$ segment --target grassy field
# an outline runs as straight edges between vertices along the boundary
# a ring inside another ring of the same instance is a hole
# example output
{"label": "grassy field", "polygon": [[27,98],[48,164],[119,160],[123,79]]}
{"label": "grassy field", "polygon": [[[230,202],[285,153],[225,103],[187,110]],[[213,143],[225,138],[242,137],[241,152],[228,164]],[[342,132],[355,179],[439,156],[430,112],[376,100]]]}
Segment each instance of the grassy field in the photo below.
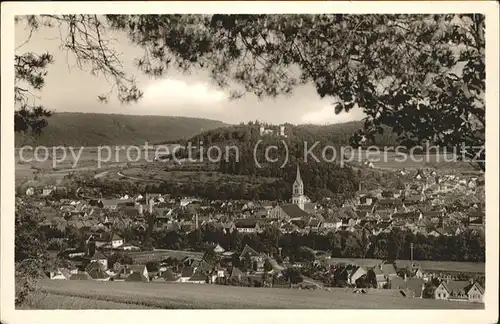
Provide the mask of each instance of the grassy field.
{"label": "grassy field", "polygon": [[[56,309],[69,309],[73,310],[80,309],[130,309],[130,304],[101,300],[96,300],[88,298],[62,295],[58,294],[44,293],[35,293],[30,295],[25,303],[18,309],[39,309],[43,310]],[[134,309],[150,309],[151,307],[138,305],[134,305]]]}
{"label": "grassy field", "polygon": [[149,307],[167,309],[310,309],[350,309],[354,308],[367,309],[483,309],[484,305],[423,299],[405,298],[397,295],[397,291],[384,290],[370,291],[366,294],[354,294],[350,289],[334,289],[330,291],[319,291],[288,289],[253,288],[196,284],[172,284],[160,282],[149,283],[129,282],[106,282],[84,281],[44,280],[42,284],[43,292],[52,296],[66,296],[93,299],[88,308],[103,308],[105,303],[110,302],[128,304],[130,308]]}

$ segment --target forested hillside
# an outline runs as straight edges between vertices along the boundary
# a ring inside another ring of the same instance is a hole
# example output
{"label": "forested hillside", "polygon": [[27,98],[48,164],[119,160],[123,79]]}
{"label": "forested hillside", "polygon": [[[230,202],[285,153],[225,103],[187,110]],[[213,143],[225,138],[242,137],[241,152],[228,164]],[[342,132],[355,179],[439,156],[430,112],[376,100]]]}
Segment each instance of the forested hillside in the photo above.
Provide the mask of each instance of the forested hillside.
{"label": "forested hillside", "polygon": [[144,145],[146,141],[151,144],[156,142],[173,141],[183,138],[187,138],[204,131],[225,126],[223,122],[209,119],[166,116],[143,116],[108,114],[82,113],[56,113],[47,119],[48,125],[39,137],[35,137],[29,134],[16,133],[15,142],[16,147],[27,145],[60,146],[58,145],[78,146],[121,145]]}
{"label": "forested hillside", "polygon": [[[311,143],[318,141],[326,145],[349,145],[352,136],[363,127],[363,121],[355,121],[346,123],[326,125],[304,124],[299,125],[285,124],[285,132],[288,140],[298,140],[307,141]],[[185,142],[190,142],[196,144],[201,141],[205,145],[245,142],[254,139],[260,138],[259,129],[260,125],[253,122],[245,124],[233,125],[226,127],[216,128],[208,130],[194,136]],[[381,146],[394,146],[399,144],[397,135],[387,128],[383,128],[386,130],[383,134],[377,134],[373,141],[366,144]],[[279,133],[279,126],[275,125],[264,125],[265,128],[272,130],[276,133]]]}

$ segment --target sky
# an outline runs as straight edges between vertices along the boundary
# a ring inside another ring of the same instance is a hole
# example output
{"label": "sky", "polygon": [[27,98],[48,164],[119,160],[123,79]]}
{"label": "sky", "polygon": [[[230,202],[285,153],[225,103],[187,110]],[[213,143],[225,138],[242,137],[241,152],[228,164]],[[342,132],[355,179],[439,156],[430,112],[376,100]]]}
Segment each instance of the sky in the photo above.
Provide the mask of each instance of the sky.
{"label": "sky", "polygon": [[291,96],[260,100],[249,93],[236,101],[228,99],[228,95],[214,86],[208,76],[201,72],[185,75],[171,69],[160,79],[152,79],[139,72],[132,62],[134,58],[141,56],[142,50],[130,43],[124,34],[114,35],[117,40],[114,46],[121,55],[125,71],[135,76],[139,87],[145,94],[138,103],[121,104],[116,100],[111,100],[107,103],[98,103],[97,96],[108,91],[110,86],[103,77],[96,76],[72,66],[74,61],[60,48],[59,32],[56,27],[41,29],[30,35],[24,24],[17,24],[15,28],[16,54],[30,52],[50,52],[54,57],[55,62],[49,66],[44,88],[37,95],[36,103],[56,112],[79,112],[124,114],[198,117],[219,120],[228,123],[237,123],[257,120],[273,124],[289,123],[296,124],[308,123],[323,124],[340,123],[361,119],[365,116],[360,109],[354,109],[347,113],[335,114],[331,99],[320,99],[312,85],[297,87]]}

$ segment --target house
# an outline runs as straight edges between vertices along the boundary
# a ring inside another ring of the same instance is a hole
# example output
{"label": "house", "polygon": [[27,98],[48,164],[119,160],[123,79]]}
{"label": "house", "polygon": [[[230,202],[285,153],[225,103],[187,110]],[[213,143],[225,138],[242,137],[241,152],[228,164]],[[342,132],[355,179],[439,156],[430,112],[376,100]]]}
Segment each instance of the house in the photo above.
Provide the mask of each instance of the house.
{"label": "house", "polygon": [[222,248],[218,243],[213,250],[214,252],[218,254],[223,253],[226,251],[224,250],[226,249]]}
{"label": "house", "polygon": [[372,205],[374,200],[373,199],[371,196],[361,196],[359,199],[359,205],[366,206],[370,206]]}
{"label": "house", "polygon": [[398,199],[382,199],[378,200],[376,209],[396,209],[397,212],[397,208],[403,206],[403,203],[401,199],[397,198]]}
{"label": "house", "polygon": [[226,272],[224,269],[216,267],[211,271],[209,272],[208,279],[209,283],[218,283],[219,281],[220,280],[226,277]]}
{"label": "house", "polygon": [[67,256],[69,259],[78,258],[76,257],[81,257],[85,256],[86,252],[86,251],[75,248],[73,249],[68,249],[63,252],[63,254]]}
{"label": "house", "polygon": [[55,188],[54,186],[47,186],[43,188],[42,192],[42,196],[46,197],[47,196],[51,195],[54,192]]}
{"label": "house", "polygon": [[188,281],[194,274],[196,269],[195,267],[187,266],[183,268],[180,276],[178,280],[178,282],[179,282],[183,283]]}
{"label": "house", "polygon": [[285,223],[280,227],[280,231],[283,233],[292,233],[298,231],[299,227],[292,223]]}
{"label": "house", "polygon": [[108,260],[101,252],[97,251],[95,251],[95,252],[91,259],[91,263],[96,262],[97,262],[102,265],[104,271],[108,269]]}
{"label": "house", "polygon": [[49,274],[49,278],[53,280],[68,280],[71,276],[71,272],[70,274],[69,270],[63,268],[59,268],[54,271],[50,271]]}
{"label": "house", "polygon": [[257,252],[249,246],[245,245],[239,258],[242,260],[249,258],[252,263],[252,267],[255,271],[260,272],[264,271],[264,262],[265,262],[263,254]]}
{"label": "house", "polygon": [[315,203],[307,202],[308,203],[304,203],[304,211],[306,211],[308,213],[314,213],[318,208],[316,204]]}
{"label": "house", "polygon": [[170,282],[174,282],[178,280],[179,279],[178,275],[176,275],[170,268],[166,270],[160,275],[160,278],[163,278],[165,281]]}
{"label": "house", "polygon": [[241,219],[236,221],[235,221],[234,225],[237,231],[241,233],[256,233],[261,231],[259,230],[261,230],[259,221],[256,219]]}
{"label": "house", "polygon": [[479,226],[484,225],[485,221],[485,215],[484,211],[473,211],[468,213],[467,222],[468,226]]}
{"label": "house", "polygon": [[146,278],[149,278],[149,275],[146,265],[125,265],[124,268],[124,272],[130,274],[138,273]]}
{"label": "house", "polygon": [[143,273],[137,272],[133,272],[125,278],[125,281],[130,282],[148,282],[149,280],[149,278],[148,277],[143,275]]}
{"label": "house", "polygon": [[359,202],[358,204],[362,206],[372,206],[375,201],[375,200],[372,196],[368,195],[364,195],[360,197],[359,198]]}
{"label": "house", "polygon": [[415,176],[414,175],[414,179],[418,181],[423,180],[425,180],[425,176],[421,170],[418,170]]}
{"label": "house", "polygon": [[468,297],[470,302],[478,302],[482,303],[484,299],[484,294],[485,290],[484,289],[478,282],[474,282],[467,292]]}
{"label": "house", "polygon": [[389,198],[394,198],[395,195],[393,191],[389,190],[385,190],[381,192],[381,197],[388,199]]}
{"label": "house", "polygon": [[320,228],[322,222],[318,219],[317,218],[309,217],[309,218],[308,222],[306,226],[306,230],[308,230],[314,232],[318,232]]}
{"label": "house", "polygon": [[35,191],[33,187],[29,187],[28,189],[27,187],[25,194],[26,196],[30,196],[34,195]]}
{"label": "house", "polygon": [[352,270],[348,278],[348,283],[352,285],[355,285],[357,280],[366,275],[367,274],[367,270],[363,267],[360,266],[356,267],[355,267],[353,271]]}
{"label": "house", "polygon": [[383,262],[373,268],[372,270],[375,275],[376,282],[377,284],[377,288],[383,288],[389,283],[391,279],[397,276],[396,270],[392,264],[388,264],[388,263]]}
{"label": "house", "polygon": [[113,234],[112,239],[111,237],[111,242],[110,242],[113,249],[115,249],[123,245],[124,244],[124,240],[119,236],[117,234]]}
{"label": "house", "polygon": [[406,296],[410,296],[416,298],[423,298],[423,293],[425,286],[425,280],[418,278],[401,278],[396,276],[391,278],[390,283],[390,289],[404,290]]}
{"label": "house", "polygon": [[142,248],[133,245],[129,243],[125,243],[117,247],[118,250],[129,251],[140,251],[141,249]]}
{"label": "house", "polygon": [[483,302],[484,292],[484,288],[476,282],[472,283],[469,281],[457,281],[445,280],[435,289],[435,299],[454,301]]}
{"label": "house", "polygon": [[271,266],[273,272],[279,272],[285,270],[285,268],[283,266],[279,265],[277,261],[276,260],[272,258],[268,258],[267,260]]}
{"label": "house", "polygon": [[391,216],[393,220],[397,220],[414,222],[417,221],[420,215],[420,214],[414,211],[410,211],[412,212],[397,212],[393,214]]}
{"label": "house", "polygon": [[262,208],[257,209],[251,212],[254,218],[269,218],[269,217],[271,214],[271,209],[267,209],[262,207]]}
{"label": "house", "polygon": [[374,168],[374,166],[373,162],[372,162],[368,160],[366,160],[363,164],[364,166],[370,168]]}
{"label": "house", "polygon": [[222,229],[225,234],[227,234],[231,233],[235,230],[236,230],[235,224],[232,222],[227,222],[222,224]]}
{"label": "house", "polygon": [[92,269],[91,268],[88,272],[88,274],[93,280],[102,281],[109,281],[110,279],[110,278],[109,274],[105,272],[102,268],[103,267],[96,267]]}
{"label": "house", "polygon": [[184,282],[188,283],[192,283],[203,284],[207,283],[208,276],[201,269],[197,268],[194,272],[192,276],[186,281]]}
{"label": "house", "polygon": [[232,267],[232,268],[229,274],[229,279],[233,279],[234,278],[239,281],[241,281],[241,280],[244,275],[244,274],[241,270],[236,267]]}
{"label": "house", "polygon": [[326,230],[330,230],[337,229],[342,225],[342,221],[338,220],[337,221],[333,220],[326,220],[321,223],[321,227]]}
{"label": "house", "polygon": [[406,196],[404,199],[404,204],[407,205],[413,205],[418,204],[425,201],[425,196],[422,194],[411,194],[413,195]]}

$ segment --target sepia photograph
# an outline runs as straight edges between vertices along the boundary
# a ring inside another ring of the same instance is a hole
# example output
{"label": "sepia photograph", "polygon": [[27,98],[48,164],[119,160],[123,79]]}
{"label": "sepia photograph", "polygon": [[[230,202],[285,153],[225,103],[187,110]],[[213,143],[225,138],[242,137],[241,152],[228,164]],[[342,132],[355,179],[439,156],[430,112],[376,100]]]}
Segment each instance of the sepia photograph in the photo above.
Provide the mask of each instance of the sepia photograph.
{"label": "sepia photograph", "polygon": [[492,1],[408,4],[394,2],[354,4],[303,3],[271,2],[240,3],[243,7],[230,2],[122,3],[96,3],[2,3],[2,45],[12,42],[2,52],[2,300],[12,305],[1,319],[7,323],[23,322],[23,312],[33,310],[211,310],[456,310],[452,322],[493,323],[498,317],[498,44],[498,4]]}

